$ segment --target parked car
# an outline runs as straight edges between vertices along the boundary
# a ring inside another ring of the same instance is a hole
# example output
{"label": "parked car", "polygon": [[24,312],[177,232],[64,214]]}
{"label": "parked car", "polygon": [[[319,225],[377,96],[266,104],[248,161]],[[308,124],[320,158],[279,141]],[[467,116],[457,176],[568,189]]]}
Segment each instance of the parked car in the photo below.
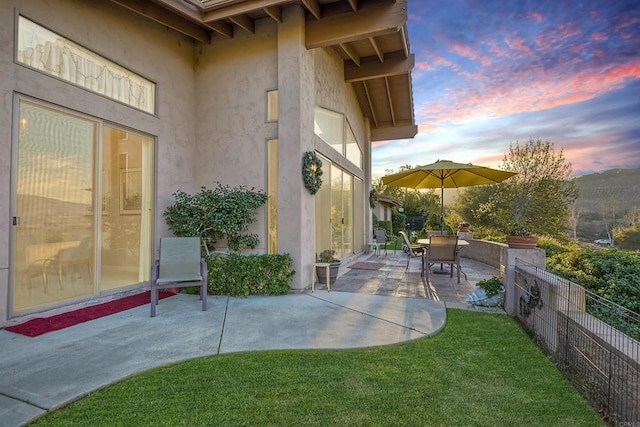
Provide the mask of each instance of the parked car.
{"label": "parked car", "polygon": [[611,243],[610,239],[598,239],[593,242],[596,244],[601,245],[605,245],[610,246],[611,244]]}

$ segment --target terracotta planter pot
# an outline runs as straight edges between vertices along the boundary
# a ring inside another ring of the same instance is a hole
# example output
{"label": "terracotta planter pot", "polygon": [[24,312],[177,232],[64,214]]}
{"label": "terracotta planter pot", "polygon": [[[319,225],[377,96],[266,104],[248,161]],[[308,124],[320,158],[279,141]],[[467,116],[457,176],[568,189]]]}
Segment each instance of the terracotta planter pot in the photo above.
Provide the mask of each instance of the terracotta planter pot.
{"label": "terracotta planter pot", "polygon": [[464,227],[460,226],[459,229],[460,232],[468,232],[470,231],[470,227]]}
{"label": "terracotta planter pot", "polygon": [[510,248],[525,249],[532,249],[536,247],[538,242],[538,235],[531,235],[529,236],[506,236],[507,243]]}
{"label": "terracotta planter pot", "polygon": [[[337,262],[335,263],[331,263],[330,268],[330,284],[334,284],[336,281],[339,269],[341,262]],[[318,267],[320,268],[316,268],[316,274],[318,279],[318,283],[327,284],[326,272],[326,268],[322,268]]]}

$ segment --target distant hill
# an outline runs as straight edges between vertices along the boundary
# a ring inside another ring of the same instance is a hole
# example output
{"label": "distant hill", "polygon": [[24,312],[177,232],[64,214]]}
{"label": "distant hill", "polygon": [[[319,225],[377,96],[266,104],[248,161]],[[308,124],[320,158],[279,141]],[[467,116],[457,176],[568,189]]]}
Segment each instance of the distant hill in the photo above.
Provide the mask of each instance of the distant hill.
{"label": "distant hill", "polygon": [[590,241],[595,239],[607,237],[603,219],[603,212],[615,211],[616,225],[627,225],[623,219],[630,208],[640,206],[640,169],[614,169],[599,173],[590,174],[576,178],[576,183],[581,195],[576,203],[582,210],[577,230],[578,238]]}

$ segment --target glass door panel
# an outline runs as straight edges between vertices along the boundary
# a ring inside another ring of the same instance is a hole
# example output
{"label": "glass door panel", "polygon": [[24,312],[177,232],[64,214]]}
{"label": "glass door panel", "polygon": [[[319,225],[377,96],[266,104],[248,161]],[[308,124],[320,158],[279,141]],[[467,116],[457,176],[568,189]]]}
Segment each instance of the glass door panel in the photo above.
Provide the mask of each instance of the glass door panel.
{"label": "glass door panel", "polygon": [[152,140],[145,136],[104,125],[103,130],[102,182],[102,200],[101,255],[100,284],[101,290],[110,290],[149,280],[151,256],[150,242],[152,194],[150,183],[153,175],[152,166]]}
{"label": "glass door panel", "polygon": [[95,268],[95,243],[94,189],[96,184],[94,169],[95,147],[97,143],[97,123],[92,121],[21,100],[19,106],[19,122],[17,160],[14,260],[13,265],[13,311],[21,311],[96,293]]}
{"label": "glass door panel", "polygon": [[342,200],[343,180],[343,175],[342,170],[332,164],[331,169],[331,204],[331,223],[332,249],[337,252],[338,257],[342,257],[342,236],[343,214]]}
{"label": "glass door panel", "polygon": [[343,173],[342,204],[343,217],[342,224],[342,251],[341,256],[349,255],[353,253],[353,204],[352,181],[352,176],[344,171]]}
{"label": "glass door panel", "polygon": [[315,196],[315,231],[316,255],[327,249],[332,249],[332,214],[331,216],[332,208],[331,198],[332,192],[331,177],[332,171],[329,160],[321,156],[324,171],[323,178],[323,184],[318,192]]}

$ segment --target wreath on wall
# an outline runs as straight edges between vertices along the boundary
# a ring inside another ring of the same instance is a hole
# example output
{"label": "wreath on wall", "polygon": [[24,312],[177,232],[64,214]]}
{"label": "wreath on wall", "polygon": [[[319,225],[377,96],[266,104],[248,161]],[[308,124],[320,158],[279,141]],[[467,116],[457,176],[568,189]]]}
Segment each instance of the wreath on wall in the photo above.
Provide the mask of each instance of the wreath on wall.
{"label": "wreath on wall", "polygon": [[377,193],[376,189],[371,189],[370,191],[369,198],[369,202],[370,206],[372,209],[376,207],[377,205]]}
{"label": "wreath on wall", "polygon": [[321,187],[322,183],[322,162],[315,152],[316,151],[308,151],[303,154],[302,171],[302,176],[305,188],[313,195],[317,193]]}

